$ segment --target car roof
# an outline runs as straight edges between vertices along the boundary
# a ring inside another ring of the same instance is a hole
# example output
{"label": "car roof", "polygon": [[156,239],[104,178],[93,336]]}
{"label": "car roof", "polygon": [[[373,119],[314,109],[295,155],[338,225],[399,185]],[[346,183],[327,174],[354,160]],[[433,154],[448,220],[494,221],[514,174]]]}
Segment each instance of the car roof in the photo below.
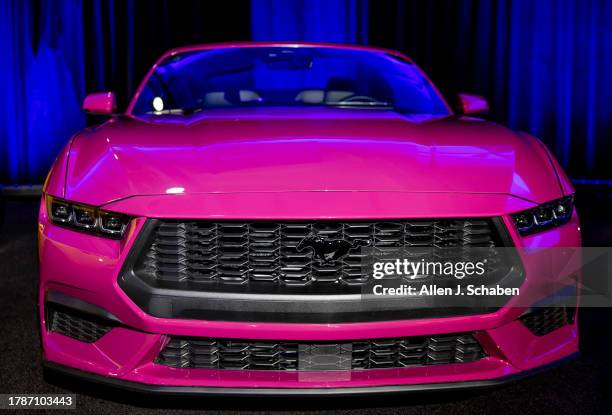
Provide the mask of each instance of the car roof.
{"label": "car roof", "polygon": [[181,53],[204,50],[249,47],[290,47],[294,48],[307,47],[317,47],[348,50],[358,50],[374,52],[380,52],[399,57],[412,63],[410,58],[396,50],[370,46],[352,44],[313,42],[273,41],[243,41],[241,42],[229,42],[221,43],[199,44],[184,46],[171,49],[164,53],[158,62],[163,60],[168,57]]}

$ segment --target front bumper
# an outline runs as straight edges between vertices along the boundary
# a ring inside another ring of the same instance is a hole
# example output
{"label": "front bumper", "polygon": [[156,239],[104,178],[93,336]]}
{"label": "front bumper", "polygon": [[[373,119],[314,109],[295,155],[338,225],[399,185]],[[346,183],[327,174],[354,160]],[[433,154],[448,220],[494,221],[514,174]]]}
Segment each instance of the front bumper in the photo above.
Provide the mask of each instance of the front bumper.
{"label": "front bumper", "polygon": [[222,387],[177,386],[146,384],[102,376],[86,372],[49,362],[44,362],[44,366],[49,370],[78,379],[109,387],[131,392],[147,394],[179,396],[198,396],[202,395],[255,397],[326,396],[340,397],[344,396],[407,393],[413,392],[418,393],[435,391],[436,392],[484,389],[505,385],[548,371],[573,360],[578,357],[579,353],[575,353],[550,364],[495,379],[454,382],[414,384],[379,386],[356,387],[314,388],[278,388],[246,387],[242,388]]}
{"label": "front bumper", "polygon": [[[41,333],[44,359],[48,366],[74,374],[78,372],[86,378],[133,390],[170,393],[263,394],[275,395],[294,394],[351,394],[369,392],[390,392],[487,386],[515,379],[574,355],[578,351],[577,323],[568,324],[544,336],[535,336],[518,320],[524,308],[504,307],[490,314],[438,318],[332,324],[235,322],[158,318],[147,314],[131,300],[119,286],[117,280],[132,245],[145,223],[144,219],[136,218],[123,241],[106,240],[55,226],[49,223],[43,206],[40,219],[39,240],[41,269],[40,300]],[[459,332],[476,333],[487,356],[475,362],[455,364],[355,371],[259,371],[174,368],[158,364],[155,360],[170,336],[211,337],[237,339],[257,339],[314,342],[435,335]],[[81,342],[46,329],[45,298],[51,290],[96,306],[116,317],[122,323],[94,343]],[[566,246],[580,246],[578,223],[576,219],[546,236],[540,235],[522,241],[537,247],[562,243]],[[526,279],[521,290],[527,290],[541,278],[555,277],[538,275],[538,265],[524,261]]]}

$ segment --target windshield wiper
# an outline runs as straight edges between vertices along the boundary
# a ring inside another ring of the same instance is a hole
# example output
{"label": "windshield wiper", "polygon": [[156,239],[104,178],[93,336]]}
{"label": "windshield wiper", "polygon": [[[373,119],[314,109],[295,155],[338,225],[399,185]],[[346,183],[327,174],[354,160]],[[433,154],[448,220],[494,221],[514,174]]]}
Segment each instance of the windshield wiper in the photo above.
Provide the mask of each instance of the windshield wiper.
{"label": "windshield wiper", "polygon": [[361,102],[357,101],[351,102],[337,102],[324,104],[328,106],[339,107],[377,107],[394,108],[389,103],[385,102],[373,102],[365,101]]}
{"label": "windshield wiper", "polygon": [[190,115],[197,112],[201,111],[203,109],[200,107],[185,107],[183,108],[170,108],[164,109],[160,111],[153,111],[149,112],[149,114],[158,115]]}

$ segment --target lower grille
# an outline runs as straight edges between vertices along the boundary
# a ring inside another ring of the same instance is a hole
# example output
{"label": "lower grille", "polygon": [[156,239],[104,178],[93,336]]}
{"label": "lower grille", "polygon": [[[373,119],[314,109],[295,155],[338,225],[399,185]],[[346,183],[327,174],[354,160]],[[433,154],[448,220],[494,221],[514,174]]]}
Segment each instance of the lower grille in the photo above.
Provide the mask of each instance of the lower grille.
{"label": "lower grille", "polygon": [[90,315],[66,308],[48,304],[46,307],[47,313],[47,325],[48,331],[58,333],[83,342],[92,343],[97,341],[106,334],[113,328],[108,322]]}
{"label": "lower grille", "polygon": [[482,358],[485,354],[480,344],[472,334],[455,334],[451,335],[427,336],[387,339],[360,340],[346,343],[330,343],[278,342],[270,341],[172,337],[156,359],[156,363],[177,368],[232,369],[237,370],[298,370],[302,371],[315,370],[355,370],[404,367],[473,362]]}
{"label": "lower grille", "polygon": [[552,332],[566,325],[573,323],[576,309],[574,307],[561,306],[557,307],[546,307],[538,308],[521,317],[522,322],[535,336],[543,336]]}

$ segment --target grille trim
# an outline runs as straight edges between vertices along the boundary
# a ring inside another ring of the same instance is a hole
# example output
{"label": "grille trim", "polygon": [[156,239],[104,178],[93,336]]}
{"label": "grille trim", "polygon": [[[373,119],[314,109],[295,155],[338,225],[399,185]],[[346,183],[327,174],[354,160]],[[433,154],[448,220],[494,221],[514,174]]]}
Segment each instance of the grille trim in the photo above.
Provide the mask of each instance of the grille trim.
{"label": "grille trim", "polygon": [[[301,371],[320,370],[367,370],[450,364],[458,364],[474,362],[487,355],[473,333],[461,333],[432,336],[424,336],[401,338],[358,340],[340,343],[255,340],[243,340],[179,337],[171,337],[156,359],[155,363],[172,367],[196,369]],[[337,359],[337,364],[333,365],[333,354]],[[312,364],[323,360],[323,364]]]}

